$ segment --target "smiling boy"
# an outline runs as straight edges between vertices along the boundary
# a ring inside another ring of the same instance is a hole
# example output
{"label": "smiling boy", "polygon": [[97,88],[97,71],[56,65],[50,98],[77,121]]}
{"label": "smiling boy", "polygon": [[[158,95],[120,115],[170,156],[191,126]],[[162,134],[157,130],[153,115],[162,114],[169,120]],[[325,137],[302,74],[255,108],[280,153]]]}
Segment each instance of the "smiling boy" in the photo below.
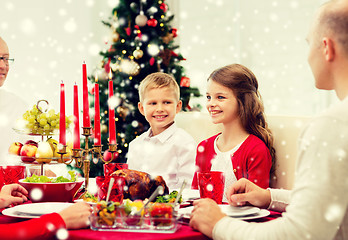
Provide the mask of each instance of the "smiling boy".
{"label": "smiling boy", "polygon": [[182,105],[180,98],[180,90],[178,85],[174,78],[167,74],[158,72],[149,75],[140,83],[139,90],[139,95],[140,101],[138,105],[139,110],[146,119],[150,125],[150,129],[132,141],[129,145],[128,158],[127,162],[130,169],[146,172],[153,176],[159,175],[163,177],[170,189],[179,189],[184,179],[188,182],[192,182],[195,165],[195,153],[196,145],[194,139],[187,132],[180,128],[178,128],[174,122],[175,116],[181,109]]}

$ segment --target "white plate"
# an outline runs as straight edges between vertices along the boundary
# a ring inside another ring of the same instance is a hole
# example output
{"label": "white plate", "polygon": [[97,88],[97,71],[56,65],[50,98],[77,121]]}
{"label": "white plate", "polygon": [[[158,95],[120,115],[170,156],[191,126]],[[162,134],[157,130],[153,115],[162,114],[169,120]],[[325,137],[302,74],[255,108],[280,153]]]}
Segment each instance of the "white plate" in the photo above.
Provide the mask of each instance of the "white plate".
{"label": "white plate", "polygon": [[42,215],[51,213],[55,212],[59,212],[68,207],[72,205],[74,203],[53,202],[46,202],[42,203],[35,203],[18,205],[14,207],[3,210],[2,213],[3,215],[22,218],[37,218],[41,216]]}
{"label": "white plate", "polygon": [[[260,211],[260,209],[256,207],[248,206],[239,207],[235,207],[225,204],[221,205],[219,205],[219,206],[224,213],[231,217],[242,217],[259,213]],[[188,207],[179,209],[179,214],[183,214],[184,217],[190,216],[191,213],[193,209],[193,206]]]}
{"label": "white plate", "polygon": [[256,219],[268,216],[269,214],[270,216],[270,211],[269,211],[265,209],[261,209],[258,213],[251,215],[240,217],[235,217],[236,219],[247,220]]}
{"label": "white plate", "polygon": [[218,206],[221,208],[222,212],[226,213],[228,216],[235,217],[247,216],[249,215],[256,214],[261,211],[260,210],[259,208],[251,206],[247,206],[235,207],[225,204],[221,205]]}

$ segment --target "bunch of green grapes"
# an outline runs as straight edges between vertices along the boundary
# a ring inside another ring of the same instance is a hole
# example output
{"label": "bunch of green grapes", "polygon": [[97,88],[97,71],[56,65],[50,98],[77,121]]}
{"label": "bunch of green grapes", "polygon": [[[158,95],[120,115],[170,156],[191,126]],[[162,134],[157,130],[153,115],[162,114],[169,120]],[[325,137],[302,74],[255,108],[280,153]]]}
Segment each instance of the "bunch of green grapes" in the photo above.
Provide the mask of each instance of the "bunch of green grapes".
{"label": "bunch of green grapes", "polygon": [[[43,111],[40,109],[38,109],[37,105],[33,105],[32,109],[26,111],[23,115],[23,119],[26,120],[26,130],[30,133],[35,134],[46,135],[50,135],[54,134],[58,131],[59,127],[59,125],[60,113],[55,113],[55,109],[51,109],[47,111]],[[66,117],[66,127],[68,128],[72,121],[71,117]]]}

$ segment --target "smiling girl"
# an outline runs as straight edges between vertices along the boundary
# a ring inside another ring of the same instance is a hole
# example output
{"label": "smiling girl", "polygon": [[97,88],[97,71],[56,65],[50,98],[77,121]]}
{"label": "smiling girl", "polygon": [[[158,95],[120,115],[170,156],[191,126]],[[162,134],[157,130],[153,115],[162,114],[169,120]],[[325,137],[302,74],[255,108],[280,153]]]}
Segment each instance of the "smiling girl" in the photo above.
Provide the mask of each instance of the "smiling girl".
{"label": "smiling girl", "polygon": [[[222,123],[223,128],[222,132],[203,141],[197,146],[196,165],[196,172],[216,171],[220,171],[224,172],[225,178],[225,189],[240,178],[246,178],[263,188],[269,187],[271,169],[275,159],[275,151],[273,147],[273,136],[267,125],[264,114],[264,109],[261,97],[258,91],[258,83],[256,78],[252,72],[244,66],[237,64],[232,64],[216,70],[209,76],[207,84],[207,102],[206,107],[214,124]],[[197,177],[195,173],[192,185],[193,190],[198,188]]]}

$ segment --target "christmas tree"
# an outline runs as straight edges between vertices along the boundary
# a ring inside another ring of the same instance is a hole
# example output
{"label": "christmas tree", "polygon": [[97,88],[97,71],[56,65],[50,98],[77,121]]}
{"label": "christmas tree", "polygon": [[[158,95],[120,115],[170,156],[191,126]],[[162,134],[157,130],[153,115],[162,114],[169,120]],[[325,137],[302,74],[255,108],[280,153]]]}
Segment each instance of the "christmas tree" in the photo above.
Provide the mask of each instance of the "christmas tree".
{"label": "christmas tree", "polygon": [[[200,96],[199,90],[190,86],[190,80],[185,74],[184,69],[179,62],[186,59],[177,51],[179,47],[174,44],[174,39],[177,35],[177,29],[169,25],[175,16],[168,13],[168,7],[164,0],[120,0],[118,5],[112,11],[112,17],[107,21],[102,22],[111,29],[112,33],[111,41],[107,43],[106,50],[101,52],[102,60],[97,72],[100,88],[100,102],[102,138],[103,150],[108,149],[108,85],[107,80],[112,79],[115,91],[115,97],[114,101],[109,101],[110,106],[115,108],[118,156],[115,162],[126,162],[126,156],[129,142],[149,128],[148,123],[138,110],[137,105],[139,100],[138,93],[138,88],[139,84],[148,74],[161,71],[172,75],[177,81],[180,87],[184,111],[190,110],[189,99],[193,96],[197,97]],[[95,160],[91,167],[91,176],[96,175],[101,175],[102,171],[101,164],[95,165]],[[95,76],[90,76],[90,81],[95,82]]]}

